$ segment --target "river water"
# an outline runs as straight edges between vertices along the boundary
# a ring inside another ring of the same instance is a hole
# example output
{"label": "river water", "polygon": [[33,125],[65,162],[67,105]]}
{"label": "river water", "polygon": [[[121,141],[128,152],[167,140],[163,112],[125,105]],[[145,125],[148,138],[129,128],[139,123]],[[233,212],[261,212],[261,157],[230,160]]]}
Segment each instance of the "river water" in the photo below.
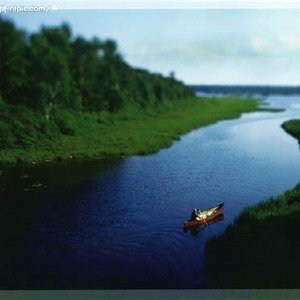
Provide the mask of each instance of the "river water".
{"label": "river water", "polygon": [[[164,289],[219,288],[206,274],[203,267],[206,242],[213,236],[221,234],[245,206],[279,194],[292,187],[300,181],[300,154],[298,142],[280,127],[283,121],[300,116],[300,104],[299,97],[272,96],[267,98],[270,106],[285,108],[283,113],[258,112],[242,115],[241,119],[222,121],[210,126],[195,130],[185,135],[171,147],[152,155],[94,161],[75,161],[50,163],[39,165],[2,166],[0,193],[0,289]],[[183,221],[188,218],[193,207],[204,209],[225,201],[224,219],[193,231],[183,231]]]}

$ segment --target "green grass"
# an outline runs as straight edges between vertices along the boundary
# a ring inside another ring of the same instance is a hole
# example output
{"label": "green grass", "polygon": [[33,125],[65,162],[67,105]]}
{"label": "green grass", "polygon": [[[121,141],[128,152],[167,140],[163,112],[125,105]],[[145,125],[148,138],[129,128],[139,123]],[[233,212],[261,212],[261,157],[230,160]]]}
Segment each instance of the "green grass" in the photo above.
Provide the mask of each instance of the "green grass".
{"label": "green grass", "polygon": [[300,265],[299,252],[300,254],[300,240],[299,236],[300,220],[300,183],[294,189],[290,190],[274,199],[272,198],[257,205],[246,208],[235,222],[227,228],[226,232],[221,236],[213,239],[208,243],[206,250],[206,268],[209,273],[222,288],[300,288],[300,279],[299,275]]}
{"label": "green grass", "polygon": [[111,156],[127,156],[137,154],[146,154],[156,152],[162,148],[170,146],[174,140],[179,139],[181,135],[193,129],[211,124],[220,120],[237,118],[244,112],[258,111],[258,101],[249,99],[227,98],[191,98],[185,100],[168,103],[156,109],[150,109],[142,111],[138,111],[133,108],[110,114],[105,112],[99,113],[84,113],[75,115],[68,112],[61,115],[60,131],[67,133],[62,135],[56,140],[46,141],[41,145],[0,151],[0,162],[10,163],[21,162],[33,162],[58,159],[83,158],[89,158]]}
{"label": "green grass", "polygon": [[295,120],[290,120],[283,123],[282,126],[286,132],[287,132],[299,140],[300,140],[300,119],[293,119]]}

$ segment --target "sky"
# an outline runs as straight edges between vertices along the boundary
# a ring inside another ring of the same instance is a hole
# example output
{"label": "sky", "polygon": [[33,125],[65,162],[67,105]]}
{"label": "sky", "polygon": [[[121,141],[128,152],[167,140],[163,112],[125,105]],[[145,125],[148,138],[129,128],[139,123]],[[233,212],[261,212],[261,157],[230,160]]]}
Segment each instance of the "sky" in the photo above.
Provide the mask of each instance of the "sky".
{"label": "sky", "polygon": [[116,40],[123,58],[132,66],[146,69],[167,75],[174,71],[176,78],[188,84],[247,84],[270,85],[300,85],[300,9],[249,9],[223,8],[211,9],[207,8],[163,9],[127,9],[60,9],[57,4],[58,10],[46,13],[32,12],[7,12],[4,17],[14,21],[17,27],[35,33],[42,25],[56,26],[65,21],[72,27],[74,37],[80,35],[90,39],[96,36],[101,39],[111,38]]}

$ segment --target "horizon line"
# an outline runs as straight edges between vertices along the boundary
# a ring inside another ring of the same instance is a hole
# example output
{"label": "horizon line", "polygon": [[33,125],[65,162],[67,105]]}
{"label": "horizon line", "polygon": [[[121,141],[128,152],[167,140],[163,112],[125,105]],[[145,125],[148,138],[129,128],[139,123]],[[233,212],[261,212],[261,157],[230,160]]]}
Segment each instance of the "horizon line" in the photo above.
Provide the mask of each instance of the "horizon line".
{"label": "horizon line", "polygon": [[185,85],[190,86],[215,86],[234,87],[232,86],[239,87],[270,87],[289,88],[300,88],[300,82],[299,85],[294,85],[276,84],[259,84],[261,83],[255,84],[241,84],[227,83],[229,84],[221,83],[220,84],[216,83],[206,84],[202,83],[194,84],[196,83],[189,84],[191,83],[185,83]]}

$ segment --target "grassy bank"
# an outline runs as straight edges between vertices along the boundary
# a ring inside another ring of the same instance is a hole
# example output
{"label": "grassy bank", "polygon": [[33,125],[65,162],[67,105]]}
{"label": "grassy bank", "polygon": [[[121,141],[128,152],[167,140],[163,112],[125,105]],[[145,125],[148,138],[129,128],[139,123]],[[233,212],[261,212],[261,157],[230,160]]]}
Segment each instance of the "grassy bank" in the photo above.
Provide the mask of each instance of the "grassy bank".
{"label": "grassy bank", "polygon": [[283,123],[282,126],[284,130],[299,140],[300,140],[300,119],[293,119],[295,120],[290,120]]}
{"label": "grassy bank", "polygon": [[195,128],[207,125],[223,119],[238,118],[242,112],[258,111],[258,101],[233,98],[214,98],[210,99],[198,98],[191,98],[183,101],[176,101],[163,105],[156,109],[141,110],[127,109],[114,114],[106,113],[88,113],[74,114],[67,112],[61,116],[62,124],[65,134],[60,135],[57,140],[43,141],[38,145],[24,148],[14,148],[0,151],[0,162],[4,163],[27,162],[74,158],[100,157],[109,155],[126,156],[136,154],[142,154],[153,153],[164,147],[170,146],[174,140],[178,139],[181,135]]}
{"label": "grassy bank", "polygon": [[[299,276],[300,262],[298,254],[300,250],[300,241],[298,229],[300,228],[300,183],[295,188],[290,190],[279,196],[260,203],[258,205],[246,208],[235,222],[226,231],[222,236],[215,238],[208,243],[206,250],[206,269],[221,287],[226,288],[300,288],[300,282]],[[283,129],[300,141],[300,120],[290,120],[282,124]]]}
{"label": "grassy bank", "polygon": [[290,190],[274,199],[270,199],[261,203],[256,206],[246,208],[233,225],[229,226],[224,235],[214,239],[209,242],[206,249],[206,267],[208,271],[221,287],[226,288],[300,288],[300,282],[299,276],[300,264],[299,256],[300,246],[299,230],[300,226],[300,183],[294,189]]}

